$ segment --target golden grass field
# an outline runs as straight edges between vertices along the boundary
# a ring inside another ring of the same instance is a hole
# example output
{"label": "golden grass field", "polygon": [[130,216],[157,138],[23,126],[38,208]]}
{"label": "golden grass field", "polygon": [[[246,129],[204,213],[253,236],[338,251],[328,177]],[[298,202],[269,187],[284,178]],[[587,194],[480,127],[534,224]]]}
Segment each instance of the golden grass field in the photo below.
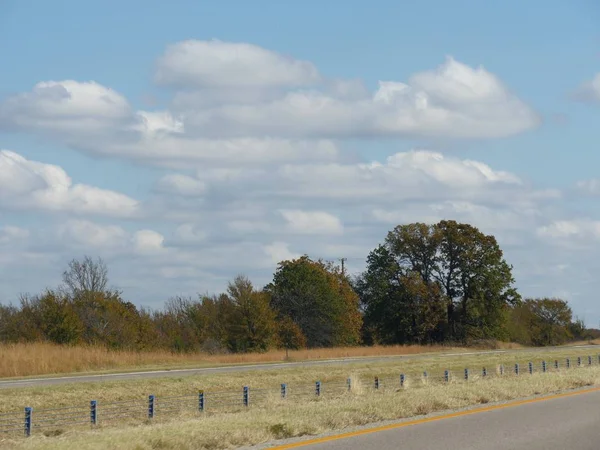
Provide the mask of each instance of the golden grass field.
{"label": "golden grass field", "polygon": [[[285,360],[286,354],[284,350],[275,350],[263,353],[212,355],[200,353],[186,354],[179,354],[163,351],[134,352],[130,351],[112,351],[102,347],[84,346],[64,346],[47,343],[30,343],[28,344],[0,344],[0,378],[63,374],[89,372],[143,370],[165,368],[177,368],[211,366],[234,364],[262,363],[279,362]],[[444,346],[429,346],[409,345],[403,346],[346,347],[320,349],[309,349],[289,352],[289,360],[296,361],[356,357],[396,355],[406,355],[410,354],[467,350],[463,348]],[[496,343],[496,348],[518,348],[516,344]]]}
{"label": "golden grass field", "polygon": [[[560,370],[559,372],[513,375],[486,378],[474,377],[468,382],[456,380],[448,384],[438,382],[424,383],[416,377],[405,389],[391,388],[375,391],[367,386],[370,382],[366,376],[375,373],[398,373],[399,366],[371,367],[360,365],[353,367],[353,392],[334,396],[325,395],[302,402],[279,398],[274,395],[246,410],[223,414],[187,414],[150,424],[142,423],[135,426],[124,424],[110,428],[101,427],[97,430],[66,431],[57,436],[36,435],[32,437],[0,441],[0,446],[9,450],[42,449],[117,449],[130,450],[175,449],[225,449],[257,444],[283,438],[309,435],[387,420],[404,418],[433,412],[554,392],[600,384],[600,367],[596,359],[594,366]],[[295,370],[271,375],[264,373],[245,374],[256,384],[262,382],[266,385],[275,379],[286,378],[326,376],[325,372]],[[202,385],[217,386],[217,380],[196,380],[164,380],[165,390]],[[56,399],[64,395],[75,396],[90,388],[77,386],[48,389],[46,398],[51,395]],[[126,383],[119,387],[113,385],[94,387],[105,390],[125,397],[133,385]],[[451,364],[478,363],[493,363],[492,359],[465,357],[459,361],[453,360]],[[233,378],[223,383],[236,388],[241,380]],[[325,371],[340,375],[346,373],[346,368]],[[27,399],[33,402],[42,392],[38,391]],[[544,357],[564,357],[558,351]],[[431,367],[444,367],[433,358]],[[160,387],[145,384],[140,390]]]}

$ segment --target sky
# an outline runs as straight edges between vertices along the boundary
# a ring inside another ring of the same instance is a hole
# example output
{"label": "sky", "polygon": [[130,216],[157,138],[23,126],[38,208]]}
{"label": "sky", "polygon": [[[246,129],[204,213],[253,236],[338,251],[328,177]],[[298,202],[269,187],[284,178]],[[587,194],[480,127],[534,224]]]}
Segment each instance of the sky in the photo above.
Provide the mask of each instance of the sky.
{"label": "sky", "polygon": [[102,258],[108,266],[111,285],[136,304],[158,309],[171,296],[222,292],[237,273],[248,275],[258,288],[270,281],[279,261],[305,255],[339,262],[342,257],[350,274],[360,274],[368,254],[396,224],[451,219],[471,224],[496,237],[523,296],[565,298],[587,326],[599,326],[600,220],[600,4],[592,0],[544,0],[485,2],[470,0],[371,1],[343,0],[284,2],[274,0],[156,1],[0,0],[0,303],[17,302],[20,295],[58,286],[68,261],[88,255]]}

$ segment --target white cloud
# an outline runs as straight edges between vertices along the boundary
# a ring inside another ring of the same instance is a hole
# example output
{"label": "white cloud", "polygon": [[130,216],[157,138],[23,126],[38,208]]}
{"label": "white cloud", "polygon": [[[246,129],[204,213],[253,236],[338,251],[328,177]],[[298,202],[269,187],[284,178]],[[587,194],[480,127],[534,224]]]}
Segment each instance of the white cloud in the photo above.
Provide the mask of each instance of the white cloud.
{"label": "white cloud", "polygon": [[502,137],[523,132],[540,124],[540,118],[531,108],[509,91],[498,78],[481,67],[475,69],[448,57],[444,64],[432,71],[417,73],[405,83],[394,81],[381,81],[377,91],[371,96],[350,100],[317,90],[290,91],[280,98],[266,103],[250,104],[237,104],[233,102],[215,108],[195,110],[186,110],[183,120],[187,127],[200,130],[206,134],[224,136],[258,135],[339,137],[406,136],[442,136],[456,138]]}
{"label": "white cloud", "polygon": [[105,251],[121,250],[127,242],[128,234],[122,227],[114,225],[102,225],[86,220],[70,220],[59,226],[58,231],[59,238],[71,246],[78,247],[98,249]]}
{"label": "white cloud", "polygon": [[600,221],[596,221],[585,219],[578,219],[574,220],[561,220],[553,222],[549,225],[544,226],[539,229],[539,234],[547,237],[556,238],[578,236],[585,235],[597,237],[600,237]]}
{"label": "white cloud", "polygon": [[29,160],[14,152],[6,150],[0,150],[0,206],[15,209],[31,209],[53,211],[64,211],[83,214],[89,214],[130,217],[136,214],[139,206],[137,201],[120,193],[83,184],[73,184],[72,180],[62,168],[58,166]]}
{"label": "white cloud", "polygon": [[37,83],[31,92],[20,94],[8,99],[0,105],[0,122],[7,122],[21,129],[37,129],[53,132],[68,132],[73,129],[91,134],[99,132],[110,132],[109,128],[114,125],[123,126],[123,121],[127,121],[131,116],[131,109],[126,99],[115,91],[93,81],[87,82],[80,82],[72,80],[48,81]]}
{"label": "white cloud", "polygon": [[339,160],[340,153],[333,138],[379,138],[384,136],[442,138],[492,138],[513,135],[536,127],[540,122],[538,115],[514,94],[493,74],[481,67],[472,68],[450,57],[436,69],[417,73],[405,81],[381,81],[377,90],[371,94],[360,81],[351,79],[324,79],[312,64],[285,57],[253,45],[215,41],[185,41],[172,45],[158,61],[157,79],[178,86],[169,110],[135,111],[121,94],[94,81],[82,82],[71,80],[39,82],[30,92],[15,95],[0,102],[0,127],[49,136],[88,154],[130,159],[156,165],[178,168],[239,165],[259,165],[306,161],[331,162]]}
{"label": "white cloud", "polygon": [[205,230],[200,229],[192,223],[187,223],[178,226],[175,232],[175,239],[186,244],[193,243],[198,243],[205,242],[207,238],[207,234]]}
{"label": "white cloud", "polygon": [[164,239],[163,235],[159,233],[152,230],[141,230],[135,232],[132,239],[133,239],[134,248],[138,253],[145,254],[153,254],[161,252],[164,250]]}
{"label": "white cloud", "polygon": [[229,230],[239,234],[266,233],[272,230],[272,228],[269,222],[260,220],[233,220],[226,223]]}
{"label": "white cloud", "polygon": [[577,182],[576,186],[577,190],[584,194],[594,196],[600,195],[600,179],[589,179],[587,180],[582,180]]}
{"label": "white cloud", "polygon": [[9,244],[13,244],[24,240],[28,238],[30,234],[28,230],[19,227],[13,226],[4,226],[0,228],[0,245]]}
{"label": "white cloud", "polygon": [[584,83],[579,87],[575,93],[575,98],[582,101],[600,102],[600,73],[597,73],[594,78]]}
{"label": "white cloud", "polygon": [[270,244],[264,246],[264,251],[271,261],[273,265],[275,265],[282,261],[287,260],[298,259],[302,255],[292,252],[289,248],[289,244],[282,242],[277,241]]}
{"label": "white cloud", "polygon": [[546,225],[540,226],[536,231],[537,235],[544,240],[552,244],[562,246],[574,250],[591,250],[596,254],[597,250],[595,246],[600,240],[600,221],[588,219],[575,218],[571,219],[556,220]]}
{"label": "white cloud", "polygon": [[200,196],[206,192],[206,185],[204,182],[190,176],[179,174],[169,174],[162,177],[157,184],[157,188],[160,192],[169,193],[186,196]]}
{"label": "white cloud", "polygon": [[187,87],[260,87],[301,86],[314,84],[320,80],[320,75],[312,63],[287,57],[248,43],[234,43],[215,40],[208,41],[188,40],[171,45],[159,59],[156,77],[158,83]]}
{"label": "white cloud", "polygon": [[339,218],[327,212],[321,211],[284,210],[281,210],[280,213],[287,222],[287,229],[293,233],[306,234],[315,234],[320,235],[339,234],[343,234],[343,226]]}
{"label": "white cloud", "polygon": [[[439,153],[421,150],[397,153],[389,157],[382,163],[374,161],[369,163],[291,164],[282,165],[275,170],[264,170],[262,174],[256,172],[252,178],[239,180],[247,186],[255,182],[256,188],[238,192],[240,196],[251,195],[254,199],[261,195],[273,198],[287,198],[344,199],[348,200],[367,199],[377,202],[417,199],[457,197],[468,198],[485,197],[492,190],[503,195],[508,191],[523,191],[523,182],[515,175],[507,172],[497,171],[482,163],[445,156]],[[238,180],[228,179],[225,183],[214,179],[206,182],[214,190],[224,189]]]}

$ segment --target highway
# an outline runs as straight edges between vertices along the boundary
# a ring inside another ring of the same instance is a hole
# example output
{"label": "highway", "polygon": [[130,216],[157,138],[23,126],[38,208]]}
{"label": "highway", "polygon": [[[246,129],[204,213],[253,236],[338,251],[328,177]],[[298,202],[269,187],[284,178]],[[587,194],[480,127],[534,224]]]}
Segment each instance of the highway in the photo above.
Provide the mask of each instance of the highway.
{"label": "highway", "polygon": [[363,450],[367,449],[388,450],[422,450],[427,449],[466,450],[597,450],[600,446],[600,388],[589,389],[534,400],[526,403],[521,401],[473,409],[454,413],[409,420],[385,426],[361,429],[341,435],[335,435],[277,445],[273,444],[259,447],[274,450],[298,448],[309,450]]}
{"label": "highway", "polygon": [[[261,370],[278,370],[296,367],[306,367],[334,365],[342,365],[360,363],[379,363],[435,357],[449,357],[473,355],[498,354],[506,353],[515,354],[522,352],[549,352],[555,350],[567,351],[570,347],[547,347],[535,349],[528,348],[517,350],[503,350],[445,353],[428,353],[409,355],[348,358],[324,360],[317,360],[283,363],[236,365],[229,366],[162,370],[142,371],[122,373],[76,375],[36,378],[8,379],[0,379],[0,389],[36,387],[86,382],[99,382],[159,378],[175,376],[180,377],[219,373],[223,374]],[[600,349],[595,345],[570,346],[574,351],[589,348]]]}

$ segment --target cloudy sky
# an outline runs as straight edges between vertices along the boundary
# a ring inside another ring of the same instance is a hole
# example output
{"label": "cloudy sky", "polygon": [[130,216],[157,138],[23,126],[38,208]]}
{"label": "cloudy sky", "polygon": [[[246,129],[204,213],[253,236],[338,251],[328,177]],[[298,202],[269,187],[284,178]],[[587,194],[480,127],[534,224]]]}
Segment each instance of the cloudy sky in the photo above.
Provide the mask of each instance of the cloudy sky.
{"label": "cloudy sky", "polygon": [[600,320],[599,282],[600,266],[600,6],[593,0],[468,1],[308,0],[292,3],[273,0],[153,1],[0,0],[0,303],[14,301],[20,293],[56,286],[69,259],[100,255],[108,263],[112,284],[138,305],[158,307],[171,295],[220,292],[234,275],[244,272],[260,286],[269,281],[278,261],[304,254],[334,260],[345,257],[350,273],[359,273],[369,253],[397,223],[451,219],[468,222],[497,237],[524,296],[560,296],[570,301],[576,314],[595,327]]}

